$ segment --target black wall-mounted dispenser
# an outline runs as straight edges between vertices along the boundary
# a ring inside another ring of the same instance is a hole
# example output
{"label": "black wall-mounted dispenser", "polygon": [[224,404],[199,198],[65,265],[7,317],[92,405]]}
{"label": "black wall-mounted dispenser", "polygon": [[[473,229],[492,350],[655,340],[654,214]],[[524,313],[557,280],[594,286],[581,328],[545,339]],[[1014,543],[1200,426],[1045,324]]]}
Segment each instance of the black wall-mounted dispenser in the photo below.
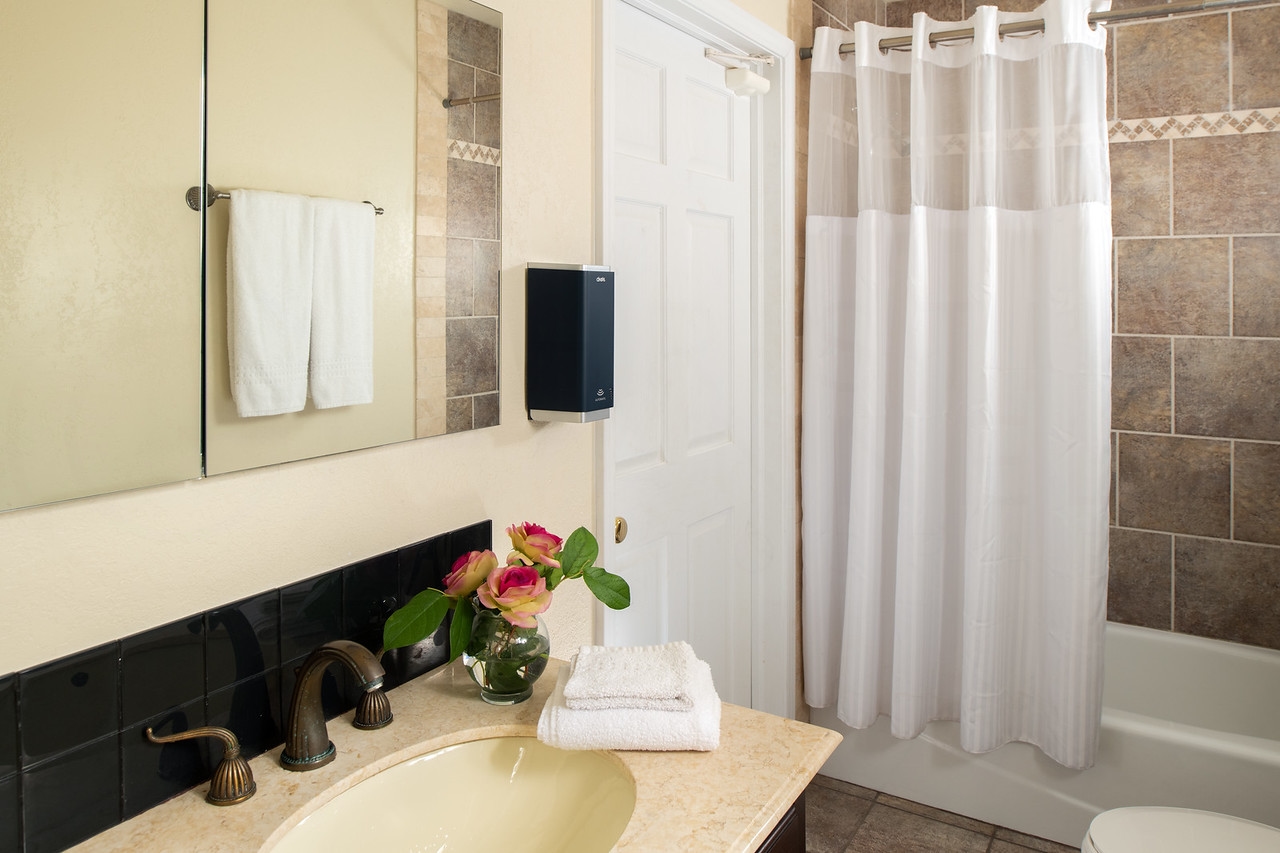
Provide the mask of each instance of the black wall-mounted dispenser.
{"label": "black wall-mounted dispenser", "polygon": [[589,422],[607,418],[613,405],[614,339],[614,272],[604,266],[531,264],[526,269],[526,408],[531,421]]}

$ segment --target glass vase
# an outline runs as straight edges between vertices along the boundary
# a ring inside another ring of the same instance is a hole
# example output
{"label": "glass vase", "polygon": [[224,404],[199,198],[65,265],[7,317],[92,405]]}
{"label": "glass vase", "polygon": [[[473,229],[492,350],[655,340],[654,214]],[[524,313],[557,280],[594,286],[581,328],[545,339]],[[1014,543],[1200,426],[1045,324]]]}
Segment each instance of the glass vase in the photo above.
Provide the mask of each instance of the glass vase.
{"label": "glass vase", "polygon": [[494,610],[479,609],[474,616],[470,638],[462,654],[463,664],[480,689],[482,699],[490,704],[509,705],[525,701],[531,696],[534,684],[546,668],[550,648],[548,631],[541,617],[535,616],[537,628],[523,628],[510,624]]}

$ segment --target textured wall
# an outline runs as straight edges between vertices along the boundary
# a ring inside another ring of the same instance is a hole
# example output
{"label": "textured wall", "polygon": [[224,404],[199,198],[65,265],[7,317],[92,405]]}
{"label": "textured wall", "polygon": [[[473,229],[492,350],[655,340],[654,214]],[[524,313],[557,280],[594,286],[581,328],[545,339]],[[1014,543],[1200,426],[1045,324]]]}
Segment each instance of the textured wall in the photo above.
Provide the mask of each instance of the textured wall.
{"label": "textured wall", "polygon": [[1113,351],[1113,424],[1116,449],[1109,616],[1112,620],[1280,648],[1280,518],[1280,277],[1280,137],[1275,116],[1280,110],[1280,68],[1274,60],[1280,43],[1280,6],[1112,26],[1112,148],[1114,227],[1116,238],[1116,312]]}
{"label": "textured wall", "polygon": [[[1258,9],[1111,25],[1109,45],[1112,193],[1116,257],[1113,356],[1113,484],[1109,618],[1120,622],[1280,648],[1280,270],[1280,66],[1280,5]],[[938,20],[958,20],[973,13],[975,0],[801,0],[792,7],[792,36],[801,44],[812,44],[812,26],[850,26],[858,19],[908,26],[914,11],[926,11]],[[803,207],[807,96],[800,92],[800,211]],[[1029,0],[998,3],[1003,9],[1023,11],[1039,5]],[[1112,8],[1145,5],[1149,0],[1115,0]]]}

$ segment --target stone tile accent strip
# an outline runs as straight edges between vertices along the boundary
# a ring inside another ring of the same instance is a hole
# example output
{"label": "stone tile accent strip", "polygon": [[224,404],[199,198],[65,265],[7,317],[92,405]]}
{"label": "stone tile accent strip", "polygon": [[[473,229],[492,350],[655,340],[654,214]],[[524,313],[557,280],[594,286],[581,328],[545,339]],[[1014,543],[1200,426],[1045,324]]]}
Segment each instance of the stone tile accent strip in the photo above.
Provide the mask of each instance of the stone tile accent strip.
{"label": "stone tile accent strip", "polygon": [[1108,128],[1109,140],[1112,144],[1165,139],[1179,139],[1275,132],[1280,126],[1280,106],[1266,109],[1248,109],[1225,112],[1190,114],[1113,121]]}
{"label": "stone tile accent strip", "polygon": [[453,159],[457,159],[499,166],[501,165],[501,150],[477,143],[467,142],[451,138],[448,142],[448,156]]}

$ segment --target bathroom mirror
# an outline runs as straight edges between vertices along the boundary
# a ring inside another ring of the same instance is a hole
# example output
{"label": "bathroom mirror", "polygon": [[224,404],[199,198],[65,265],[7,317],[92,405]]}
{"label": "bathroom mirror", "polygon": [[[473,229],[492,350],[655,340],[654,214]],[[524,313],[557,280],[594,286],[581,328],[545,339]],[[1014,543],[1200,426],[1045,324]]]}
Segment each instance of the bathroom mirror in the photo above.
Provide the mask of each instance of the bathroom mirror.
{"label": "bathroom mirror", "polygon": [[[201,114],[205,3],[195,0],[161,4],[132,0],[87,5],[68,0],[0,0],[0,262],[0,511],[496,424],[500,157],[500,98],[447,109],[442,101],[500,93],[500,15],[466,0],[310,4],[297,0],[208,2],[208,108]],[[186,188],[206,182],[221,191],[248,188],[373,201],[385,210],[376,223],[374,403],[251,420],[235,417],[227,376],[225,278],[227,201],[194,212],[185,203]]]}

